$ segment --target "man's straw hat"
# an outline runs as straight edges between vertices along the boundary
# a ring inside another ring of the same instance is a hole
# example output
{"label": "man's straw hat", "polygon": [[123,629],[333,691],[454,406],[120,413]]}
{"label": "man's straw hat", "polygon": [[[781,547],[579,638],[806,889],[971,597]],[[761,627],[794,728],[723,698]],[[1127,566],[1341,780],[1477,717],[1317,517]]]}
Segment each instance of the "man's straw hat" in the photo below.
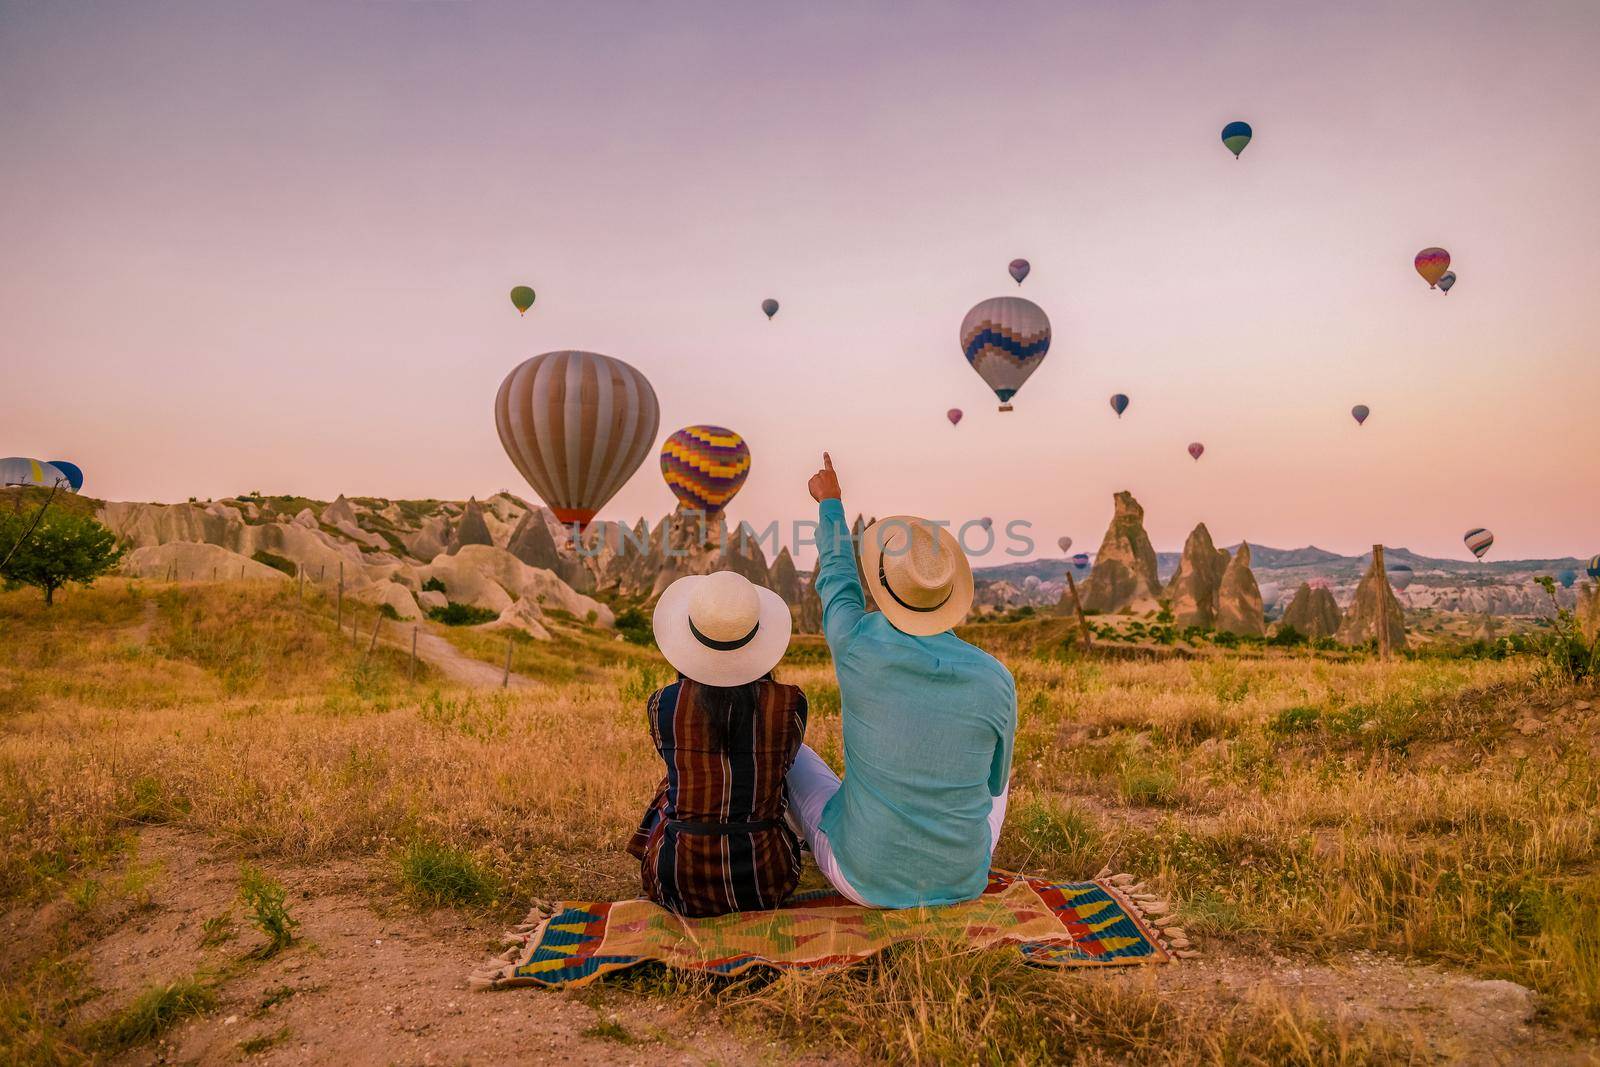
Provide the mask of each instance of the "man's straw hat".
{"label": "man's straw hat", "polygon": [[863,572],[875,602],[888,621],[904,633],[916,636],[930,636],[950,629],[965,618],[973,602],[974,582],[969,562],[957,539],[944,529],[918,517],[901,515],[883,519],[864,530],[859,550]]}

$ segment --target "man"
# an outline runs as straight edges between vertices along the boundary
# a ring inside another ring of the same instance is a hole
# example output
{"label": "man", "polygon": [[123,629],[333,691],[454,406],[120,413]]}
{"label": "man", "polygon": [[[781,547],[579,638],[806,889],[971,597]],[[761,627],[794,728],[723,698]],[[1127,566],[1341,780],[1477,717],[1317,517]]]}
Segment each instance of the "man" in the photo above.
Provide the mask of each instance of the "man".
{"label": "man", "polygon": [[860,547],[862,569],[880,611],[867,613],[832,460],[825,452],[824,466],[808,484],[819,509],[817,590],[823,605],[824,633],[832,653],[841,694],[845,776],[842,782],[810,748],[803,745],[788,777],[790,811],[822,871],[841,894],[861,905],[889,908],[944,904],[975,898],[985,889],[989,864],[1004,816],[1017,717],[1014,683],[1007,668],[950,632],[969,612],[974,584],[966,556],[949,532],[919,518],[897,515],[866,529]]}

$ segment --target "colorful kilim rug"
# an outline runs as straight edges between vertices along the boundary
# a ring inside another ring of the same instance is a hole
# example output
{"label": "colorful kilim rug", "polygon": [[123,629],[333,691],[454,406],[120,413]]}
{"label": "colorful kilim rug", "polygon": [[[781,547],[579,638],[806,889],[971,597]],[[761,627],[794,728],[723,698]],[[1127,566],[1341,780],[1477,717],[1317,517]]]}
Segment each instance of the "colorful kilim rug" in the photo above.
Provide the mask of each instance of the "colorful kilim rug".
{"label": "colorful kilim rug", "polygon": [[897,942],[930,937],[961,940],[976,948],[1013,944],[1030,963],[1055,967],[1119,966],[1168,962],[1175,956],[1194,956],[1188,937],[1165,914],[1167,907],[1127,875],[1104,876],[1088,882],[1059,883],[995,871],[982,897],[955,906],[880,911],[855,905],[830,890],[799,894],[776,910],[688,920],[644,899],[615,902],[565,902],[531,913],[529,921],[506,935],[512,947],[470,977],[478,989],[525,985],[577,987],[605,974],[649,962],[726,977],[755,967],[821,969],[861,962]]}

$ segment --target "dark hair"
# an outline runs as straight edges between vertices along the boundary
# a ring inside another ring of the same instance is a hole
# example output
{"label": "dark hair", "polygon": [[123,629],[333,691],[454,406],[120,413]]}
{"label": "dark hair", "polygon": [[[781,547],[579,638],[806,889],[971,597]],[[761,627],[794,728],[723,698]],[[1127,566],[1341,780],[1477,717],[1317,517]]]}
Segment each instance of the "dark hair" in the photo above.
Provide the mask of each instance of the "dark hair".
{"label": "dark hair", "polygon": [[743,685],[728,687],[699,685],[704,694],[700,708],[708,718],[710,726],[709,734],[712,746],[716,751],[727,753],[738,722],[748,722],[753,718],[762,682],[773,680],[770,670],[766,675]]}

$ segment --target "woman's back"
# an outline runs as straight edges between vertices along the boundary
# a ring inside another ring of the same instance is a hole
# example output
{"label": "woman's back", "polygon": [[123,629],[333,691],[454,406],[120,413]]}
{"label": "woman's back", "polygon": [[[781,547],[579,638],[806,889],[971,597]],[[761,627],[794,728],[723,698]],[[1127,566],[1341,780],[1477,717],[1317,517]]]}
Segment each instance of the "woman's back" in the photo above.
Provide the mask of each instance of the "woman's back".
{"label": "woman's back", "polygon": [[712,687],[685,678],[654,693],[649,702],[649,723],[653,740],[666,765],[667,777],[628,850],[641,859],[645,894],[684,915],[704,915],[775,907],[792,891],[799,877],[799,845],[784,820],[784,779],[804,738],[807,704],[799,688],[778,683],[768,677],[735,688]]}

